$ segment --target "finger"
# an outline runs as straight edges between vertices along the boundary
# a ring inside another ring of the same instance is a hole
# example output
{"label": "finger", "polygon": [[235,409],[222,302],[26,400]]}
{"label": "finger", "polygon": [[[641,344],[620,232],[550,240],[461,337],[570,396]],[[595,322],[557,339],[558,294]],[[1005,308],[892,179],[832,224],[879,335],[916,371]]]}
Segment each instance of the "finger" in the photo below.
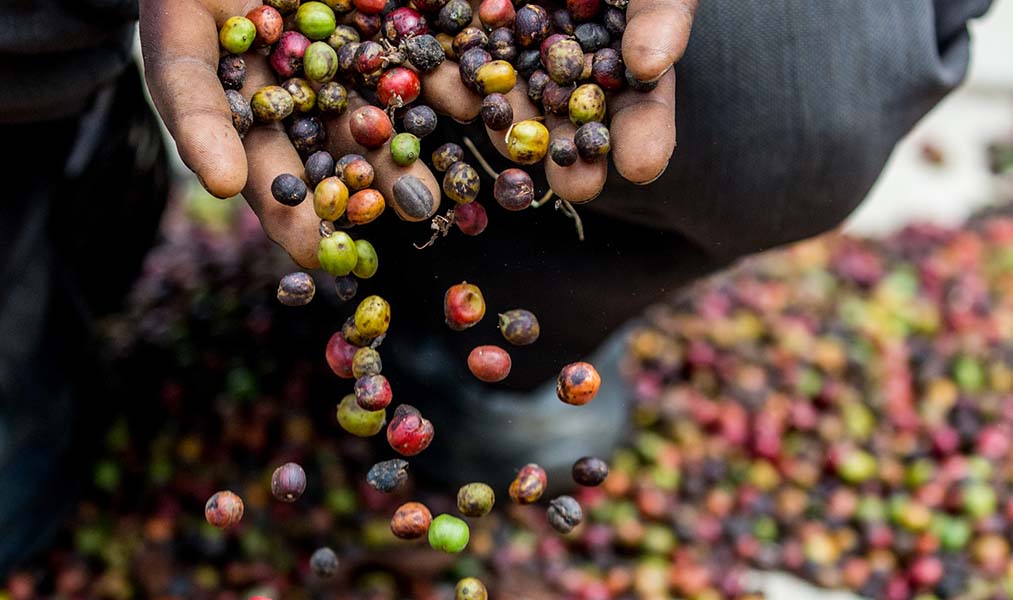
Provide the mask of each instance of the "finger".
{"label": "finger", "polygon": [[350,92],[347,112],[338,117],[326,121],[328,144],[335,159],[350,153],[362,154],[374,168],[374,187],[381,192],[388,203],[402,219],[409,221],[421,221],[432,217],[439,208],[441,196],[440,185],[422,160],[417,160],[408,166],[400,166],[393,161],[388,141],[381,148],[369,150],[355,142],[351,135],[349,127],[350,115],[357,108],[369,104],[357,94]]}
{"label": "finger", "polygon": [[623,35],[622,46],[623,59],[626,65],[636,78],[642,81],[654,81],[682,57],[688,42],[692,23],[698,0],[630,0],[627,10],[627,26]]}
{"label": "finger", "polygon": [[[316,268],[319,264],[317,258],[320,219],[314,212],[312,193],[308,193],[306,200],[294,207],[286,206],[274,200],[270,185],[279,174],[289,173],[305,179],[304,168],[299,156],[279,123],[268,125],[258,125],[251,129],[245,139],[246,154],[245,158],[249,166],[249,176],[243,194],[245,198],[258,217],[267,236],[286,250],[295,261],[304,268]],[[275,82],[265,57],[252,55],[247,58],[247,80],[242,92],[248,99],[258,88]]]}
{"label": "finger", "polygon": [[610,131],[613,163],[621,176],[635,184],[645,184],[655,180],[665,171],[676,146],[675,105],[676,74],[673,69],[664,75],[655,89],[647,93],[628,90],[617,95],[610,103],[612,111]]}
{"label": "finger", "polygon": [[[540,115],[538,108],[532,103],[527,94],[526,82],[518,81],[514,88],[509,92],[505,96],[513,111],[513,123],[536,117]],[[498,131],[486,128],[487,134],[495,147],[503,156],[509,158],[506,142],[506,134],[509,129]]]}
{"label": "finger", "polygon": [[221,85],[217,78],[218,48],[217,19],[223,21],[230,14],[245,14],[247,5],[260,3],[238,1],[222,2],[215,14],[194,0],[175,0],[171,2],[145,0],[141,5],[140,31],[146,79],[154,103],[176,143],[181,158],[213,195],[226,198],[238,194],[243,188],[247,175],[247,166],[242,144],[232,124],[231,113]]}
{"label": "finger", "polygon": [[[609,163],[603,158],[590,162],[579,159],[570,167],[560,167],[547,156],[544,163],[547,180],[554,193],[562,199],[575,203],[580,203],[590,201],[599,195],[606,181]],[[550,140],[559,137],[572,139],[577,128],[567,118],[553,115],[547,117],[546,123],[550,131]]]}
{"label": "finger", "polygon": [[425,103],[439,113],[450,116],[457,121],[467,123],[478,117],[482,99],[479,95],[466,87],[461,80],[457,63],[445,59],[433,72],[423,75],[422,88],[422,97]]}

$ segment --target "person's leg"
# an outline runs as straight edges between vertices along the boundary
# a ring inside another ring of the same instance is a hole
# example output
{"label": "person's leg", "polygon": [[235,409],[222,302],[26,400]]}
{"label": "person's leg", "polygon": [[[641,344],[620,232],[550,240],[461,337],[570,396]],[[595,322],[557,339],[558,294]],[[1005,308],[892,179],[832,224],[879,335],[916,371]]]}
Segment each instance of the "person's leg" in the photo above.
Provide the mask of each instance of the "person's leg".
{"label": "person's leg", "polygon": [[136,273],[154,234],[167,189],[167,167],[157,122],[146,106],[138,74],[132,68],[83,120],[3,128],[3,138],[17,143],[18,153],[4,163],[3,179],[10,186],[0,207],[0,232],[4,233],[0,254],[0,429],[0,547],[0,574],[32,557],[46,545],[73,504],[75,483],[88,471],[96,427],[111,408],[91,329],[95,319],[114,309]]}
{"label": "person's leg", "polygon": [[[431,410],[434,422],[445,425],[432,446],[435,470],[451,461],[485,465],[492,478],[501,478],[525,456],[550,458],[557,472],[590,448],[608,447],[622,429],[622,391],[606,390],[590,405],[575,410],[551,399],[551,380],[562,365],[593,354],[614,331],[653,302],[742,255],[815,235],[837,225],[865,196],[898,139],[963,76],[968,58],[965,22],[987,8],[987,2],[962,2],[962,17],[941,27],[931,0],[872,3],[751,2],[717,0],[701,3],[687,54],[677,67],[679,146],[666,174],[651,186],[633,186],[613,176],[601,197],[579,208],[587,240],[578,243],[572,222],[548,206],[511,215],[487,201],[491,224],[478,240],[453,235],[420,252],[410,248],[419,229],[385,224],[380,245],[387,268],[365,287],[391,296],[395,312],[387,352],[401,355],[394,362],[416,378],[417,385],[397,399]],[[463,367],[469,350],[477,344],[502,343],[495,326],[495,313],[518,307],[531,309],[542,321],[542,337],[534,346],[511,349],[515,369],[506,381],[495,386],[480,385]],[[461,334],[438,326],[444,289],[463,279],[481,286],[489,308],[486,320]],[[565,442],[554,438],[578,418],[590,424],[574,427]],[[526,395],[503,393],[504,388],[541,391]],[[482,151],[492,160],[496,153],[486,143]],[[472,140],[484,140],[484,132],[472,130]]]}

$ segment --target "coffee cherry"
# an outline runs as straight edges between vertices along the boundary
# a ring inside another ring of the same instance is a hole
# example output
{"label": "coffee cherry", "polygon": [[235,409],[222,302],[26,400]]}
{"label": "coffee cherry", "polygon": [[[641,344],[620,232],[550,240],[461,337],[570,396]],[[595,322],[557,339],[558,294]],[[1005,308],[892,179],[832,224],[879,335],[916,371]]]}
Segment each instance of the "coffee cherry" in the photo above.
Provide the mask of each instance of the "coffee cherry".
{"label": "coffee cherry", "polygon": [[533,73],[542,67],[540,55],[538,49],[528,49],[520,52],[514,63],[517,71],[523,78],[530,78]]}
{"label": "coffee cherry", "polygon": [[488,219],[486,211],[482,205],[476,201],[456,206],[454,210],[455,216],[454,222],[461,232],[470,236],[474,236],[478,235],[484,231],[488,224]]}
{"label": "coffee cherry", "polygon": [[563,34],[571,37],[575,31],[576,25],[571,14],[566,9],[558,9],[552,13],[552,21],[556,28]]}
{"label": "coffee cherry", "polygon": [[320,547],[311,556],[309,564],[312,573],[317,577],[321,579],[329,579],[337,575],[339,564],[338,558],[333,550],[327,547]]}
{"label": "coffee cherry", "polygon": [[337,51],[347,44],[360,42],[361,40],[358,30],[348,25],[338,25],[333,33],[329,36],[327,41],[329,45]]}
{"label": "coffee cherry", "polygon": [[389,139],[392,133],[392,125],[387,115],[378,107],[367,105],[359,108],[351,113],[349,121],[350,132],[354,140],[361,145],[371,149],[379,148]]}
{"label": "coffee cherry", "polygon": [[356,65],[356,58],[358,54],[358,50],[362,43],[355,41],[356,42],[348,41],[337,49],[339,65],[339,71],[348,75],[352,75],[357,72]]}
{"label": "coffee cherry", "polygon": [[273,496],[277,499],[284,502],[294,502],[300,498],[306,489],[307,481],[305,472],[301,466],[295,463],[289,462],[279,467],[273,472],[271,480],[271,491]]}
{"label": "coffee cherry", "polygon": [[575,20],[580,21],[586,21],[594,18],[599,12],[601,8],[601,0],[567,0],[566,5],[567,9]]}
{"label": "coffee cherry", "polygon": [[488,592],[485,585],[477,578],[469,577],[460,580],[455,587],[455,593],[454,600],[488,600]]}
{"label": "coffee cherry", "polygon": [[448,326],[455,331],[460,331],[471,327],[481,320],[485,313],[485,302],[480,289],[475,285],[463,282],[449,288],[445,294],[444,303],[445,320]]}
{"label": "coffee cherry", "polygon": [[545,471],[538,464],[530,463],[520,469],[517,475],[509,487],[509,494],[511,498],[515,503],[523,505],[530,504],[537,502],[544,492],[547,485],[547,477]]}
{"label": "coffee cherry", "polygon": [[358,282],[356,278],[352,276],[341,276],[335,278],[335,288],[336,294],[340,301],[344,302],[353,299],[357,293],[358,289]]}
{"label": "coffee cherry", "polygon": [[572,84],[578,80],[583,70],[584,54],[580,46],[575,40],[565,38],[557,41],[548,48],[544,61],[547,74],[558,84],[564,86]]}
{"label": "coffee cherry", "polygon": [[477,171],[467,163],[461,162],[452,163],[444,176],[442,187],[445,195],[460,204],[471,202],[477,197],[480,187],[480,180]]}
{"label": "coffee cherry", "polygon": [[477,73],[480,68],[491,61],[492,57],[488,52],[481,48],[471,48],[466,51],[461,56],[458,64],[460,77],[463,83],[470,89],[477,92],[479,91],[479,85],[477,81]]}
{"label": "coffee cherry", "polygon": [[341,427],[349,433],[358,437],[370,437],[382,430],[386,420],[386,410],[369,411],[362,409],[358,404],[354,394],[349,394],[342,398],[337,411],[337,419]]}
{"label": "coffee cherry", "polygon": [[596,457],[583,457],[574,463],[572,470],[572,474],[574,481],[580,485],[590,487],[595,487],[601,485],[607,479],[609,471],[608,463]]}
{"label": "coffee cherry", "polygon": [[347,154],[342,157],[336,162],[335,169],[335,175],[341,179],[350,190],[362,190],[372,185],[374,178],[374,170],[371,164],[362,156],[358,154]]}
{"label": "coffee cherry", "polygon": [[370,14],[360,10],[356,10],[351,13],[350,20],[351,24],[358,30],[362,39],[370,39],[376,36],[380,30],[382,23],[380,14]]}
{"label": "coffee cherry", "polygon": [[514,211],[522,210],[530,206],[534,199],[534,184],[529,174],[521,169],[511,168],[502,171],[495,180],[493,195],[498,204],[507,210]]}
{"label": "coffee cherry", "polygon": [[603,12],[603,16],[602,20],[605,27],[609,34],[614,38],[621,38],[625,32],[626,24],[626,12],[613,6],[606,6]]}
{"label": "coffee cherry", "polygon": [[367,473],[367,483],[376,490],[382,493],[388,493],[392,492],[401,486],[407,479],[408,475],[407,471],[409,463],[402,459],[392,459],[374,464]]}
{"label": "coffee cherry", "polygon": [[458,553],[464,550],[469,541],[470,531],[466,522],[454,516],[446,514],[442,514],[433,519],[428,531],[428,538],[430,546],[434,549],[449,553]]}
{"label": "coffee cherry", "polygon": [[492,30],[498,28],[509,27],[513,24],[515,17],[515,10],[511,0],[482,0],[479,7],[478,13],[480,21],[487,30]]}
{"label": "coffee cherry", "polygon": [[601,88],[594,84],[585,84],[576,88],[571,95],[568,103],[570,120],[578,127],[586,123],[603,121],[605,114],[605,95]]}
{"label": "coffee cherry", "polygon": [[639,92],[648,92],[654,90],[657,86],[660,80],[648,81],[644,81],[638,80],[632,72],[627,69],[625,73],[626,84],[632,89]]}
{"label": "coffee cherry", "polygon": [[318,244],[318,260],[322,268],[333,276],[344,276],[350,274],[357,263],[358,255],[354,242],[348,234],[338,231],[327,237],[322,237]]}
{"label": "coffee cherry", "polygon": [[475,75],[476,90],[483,95],[494,93],[508,93],[516,84],[516,72],[511,64],[503,60],[492,60],[478,68]]}
{"label": "coffee cherry", "polygon": [[578,151],[576,145],[571,138],[555,138],[550,142],[549,149],[549,154],[553,162],[563,167],[567,167],[573,165],[578,158]]}
{"label": "coffee cherry", "polygon": [[413,71],[404,67],[396,67],[382,73],[377,85],[377,97],[381,104],[388,106],[400,107],[412,103],[418,98],[421,91],[421,85],[418,75]]}
{"label": "coffee cherry", "polygon": [[369,375],[376,375],[380,373],[382,369],[382,363],[380,355],[375,349],[368,347],[358,348],[352,360],[352,372],[355,378],[360,378]]}
{"label": "coffee cherry", "polygon": [[563,495],[551,501],[547,514],[550,525],[559,532],[563,534],[570,533],[583,519],[583,513],[579,504],[576,500],[569,496]]}
{"label": "coffee cherry", "polygon": [[456,162],[463,160],[464,152],[460,146],[454,143],[445,143],[436,149],[432,154],[431,158],[435,169],[440,172],[445,172]]}
{"label": "coffee cherry", "polygon": [[281,84],[281,87],[287,91],[293,98],[294,108],[294,113],[309,113],[316,107],[317,99],[316,93],[311,85],[305,79],[299,78],[290,78]]}
{"label": "coffee cherry", "polygon": [[[463,68],[464,62],[464,56],[470,49],[483,49],[488,43],[488,37],[486,33],[477,27],[465,27],[454,37],[453,44],[453,50],[455,55],[459,57],[459,63]],[[483,50],[484,54],[489,57],[485,62],[491,61],[491,56]],[[477,65],[473,68],[477,69]]]}
{"label": "coffee cherry", "polygon": [[499,315],[499,328],[504,338],[513,345],[528,345],[534,343],[540,335],[540,325],[535,315],[530,311],[523,309],[513,309]]}
{"label": "coffee cherry", "polygon": [[397,452],[405,456],[414,456],[425,450],[431,442],[434,436],[434,428],[431,422],[423,417],[419,411],[413,406],[402,404],[397,407],[387,428],[387,438],[390,445]]}
{"label": "coffee cherry", "polygon": [[374,276],[378,269],[378,256],[372,244],[365,239],[355,240],[355,244],[357,255],[357,261],[352,273],[361,279],[368,279]]}
{"label": "coffee cherry", "polygon": [[610,48],[604,48],[595,53],[592,65],[592,78],[603,89],[609,91],[617,91],[623,88],[626,82],[625,75],[625,68],[620,53]]}
{"label": "coffee cherry", "polygon": [[282,35],[270,56],[269,61],[274,71],[281,77],[286,79],[295,76],[302,68],[304,54],[312,42],[305,36],[295,31],[287,31]]}
{"label": "coffee cherry", "polygon": [[366,189],[355,193],[348,200],[348,204],[345,215],[349,222],[354,225],[362,225],[371,222],[380,216],[385,209],[385,200],[382,194],[378,191],[374,189]]}
{"label": "coffee cherry", "polygon": [[365,40],[356,47],[354,63],[354,67],[357,72],[363,75],[373,73],[384,68],[387,57],[386,52],[383,46],[377,42],[369,40]]}
{"label": "coffee cherry", "polygon": [[432,516],[428,508],[419,502],[408,502],[399,507],[395,512],[391,520],[390,527],[392,533],[400,539],[409,540],[421,538],[429,532],[433,521]]}
{"label": "coffee cherry", "polygon": [[278,10],[270,6],[260,6],[253,9],[246,14],[246,18],[250,20],[254,25],[256,30],[256,35],[253,43],[253,47],[258,48],[268,47],[274,45],[280,38],[284,30],[284,18]]}
{"label": "coffee cherry", "polygon": [[286,15],[295,11],[299,7],[300,0],[265,0],[264,4],[274,8],[279,11],[282,15]]}
{"label": "coffee cherry", "polygon": [[381,374],[363,376],[358,378],[354,386],[354,392],[358,405],[363,409],[369,411],[375,411],[384,409],[391,403],[392,397],[392,392],[388,379]]}
{"label": "coffee cherry", "polygon": [[348,342],[340,331],[333,334],[329,340],[326,347],[325,356],[327,362],[333,372],[338,376],[342,378],[349,379],[353,378],[352,365],[353,360],[358,347]]}
{"label": "coffee cherry", "polygon": [[297,206],[305,200],[308,191],[305,183],[301,179],[291,174],[285,173],[279,175],[273,180],[271,188],[272,195],[276,201],[284,205],[293,207]]}
{"label": "coffee cherry", "polygon": [[471,23],[473,19],[473,11],[470,3],[465,0],[450,0],[440,9],[437,19],[437,26],[443,31],[451,35],[455,35],[461,31]]}
{"label": "coffee cherry", "polygon": [[406,111],[403,120],[404,127],[407,132],[421,139],[432,133],[437,128],[437,116],[433,108],[423,105],[413,107]]}
{"label": "coffee cherry", "polygon": [[331,221],[336,220],[342,216],[346,210],[348,198],[348,189],[342,181],[336,176],[330,176],[321,181],[315,188],[313,201],[315,214],[321,219]]}
{"label": "coffee cherry", "polygon": [[413,175],[402,175],[393,185],[393,206],[399,217],[405,220],[416,222],[431,218],[435,212],[438,206],[428,187],[417,177]]}
{"label": "coffee cherry", "polygon": [[261,122],[275,122],[283,120],[293,112],[294,104],[292,97],[289,93],[279,86],[267,86],[258,90],[251,99],[251,108],[256,119]]}
{"label": "coffee cherry", "polygon": [[584,23],[576,27],[574,32],[574,36],[585,53],[594,53],[601,49],[608,47],[611,41],[609,33],[603,25],[596,23]]}
{"label": "coffee cherry", "polygon": [[311,116],[309,117],[304,116],[302,117],[297,117],[290,122],[287,133],[294,148],[302,155],[306,155],[320,149],[326,140],[326,130],[320,120],[316,117]]}
{"label": "coffee cherry", "polygon": [[354,319],[355,326],[359,333],[368,338],[375,338],[386,333],[390,323],[391,311],[389,303],[378,295],[371,295],[361,301],[355,312]]}
{"label": "coffee cherry", "polygon": [[229,105],[232,116],[232,123],[241,140],[246,134],[252,126],[254,118],[251,106],[238,90],[226,90],[225,94]]}
{"label": "coffee cherry", "polygon": [[307,79],[316,83],[325,83],[334,78],[338,68],[338,59],[336,51],[329,45],[325,42],[319,41],[311,44],[307,49],[304,55],[304,71]]}
{"label": "coffee cherry", "polygon": [[325,40],[332,34],[336,27],[336,18],[333,10],[321,2],[303,2],[296,11],[295,22],[296,28],[310,40]]}
{"label": "coffee cherry", "polygon": [[326,151],[319,151],[310,155],[307,159],[304,166],[307,179],[310,185],[315,186],[328,177],[334,175],[335,162],[330,153]]}
{"label": "coffee cherry", "polygon": [[497,131],[508,129],[513,122],[513,111],[512,107],[504,95],[500,93],[493,93],[485,97],[482,103],[480,114],[483,121],[488,128]]}
{"label": "coffee cherry", "polygon": [[245,17],[239,16],[232,16],[224,24],[219,33],[219,40],[223,48],[228,52],[235,54],[242,54],[250,48],[257,34],[256,27],[253,22]]}
{"label": "coffee cherry", "polygon": [[343,114],[347,110],[348,104],[348,94],[346,88],[341,84],[337,82],[331,81],[322,86],[317,93],[317,108],[322,112],[326,114],[335,116]]}
{"label": "coffee cherry", "polygon": [[[355,323],[354,314],[346,319],[341,331],[342,335],[347,342],[359,348],[370,346],[375,340],[380,338],[375,338],[364,335],[356,328]],[[352,359],[354,361],[354,354]]]}
{"label": "coffee cherry", "polygon": [[574,140],[581,158],[586,161],[593,161],[606,155],[610,149],[610,138],[608,129],[601,122],[588,122],[578,128],[574,136]]}
{"label": "coffee cherry", "polygon": [[385,0],[353,0],[353,3],[357,11],[372,15],[379,15],[387,4]]}
{"label": "coffee cherry", "polygon": [[469,369],[476,378],[487,383],[493,383],[501,381],[508,376],[512,365],[510,356],[504,349],[491,345],[475,347],[469,355],[467,361]]}
{"label": "coffee cherry", "polygon": [[217,492],[210,497],[205,506],[205,517],[207,522],[213,526],[222,529],[230,527],[236,524],[242,519],[244,512],[243,500],[233,492],[225,490]]}
{"label": "coffee cherry", "polygon": [[457,503],[458,511],[464,516],[476,518],[482,517],[488,514],[492,509],[495,502],[495,494],[492,488],[488,485],[484,483],[471,483],[460,487],[457,496]]}
{"label": "coffee cherry", "polygon": [[547,85],[551,82],[551,78],[542,70],[536,70],[528,77],[528,96],[530,100],[536,104],[542,102],[543,92]]}
{"label": "coffee cherry", "polygon": [[313,279],[309,274],[301,272],[287,274],[280,280],[277,292],[277,298],[283,305],[290,306],[302,306],[308,304],[313,298],[315,294],[315,283]]}
{"label": "coffee cherry", "polygon": [[597,393],[601,383],[601,378],[594,366],[586,362],[576,362],[563,367],[557,379],[557,396],[565,403],[578,406],[586,404],[592,400]]}
{"label": "coffee cherry", "polygon": [[526,165],[537,163],[543,158],[547,152],[549,140],[549,132],[543,124],[534,120],[526,120],[514,124],[507,133],[506,142],[509,157],[516,163]]}
{"label": "coffee cherry", "polygon": [[433,72],[445,59],[447,55],[440,43],[433,35],[420,35],[406,40],[403,45],[406,56],[411,65],[423,73]]}
{"label": "coffee cherry", "polygon": [[242,56],[231,54],[225,54],[220,58],[217,73],[220,81],[225,89],[239,90],[243,87],[246,77],[246,66],[245,61]]}
{"label": "coffee cherry", "polygon": [[421,150],[419,138],[410,133],[399,133],[392,138],[390,145],[391,157],[396,164],[400,166],[408,166],[415,162],[418,158]]}
{"label": "coffee cherry", "polygon": [[551,32],[551,26],[549,14],[543,7],[533,4],[526,4],[516,11],[514,26],[514,34],[517,44],[524,48],[534,47],[541,43]]}
{"label": "coffee cherry", "polygon": [[514,40],[513,32],[507,28],[499,28],[492,31],[489,35],[489,40],[486,49],[494,60],[503,60],[511,63],[516,59],[518,50]]}

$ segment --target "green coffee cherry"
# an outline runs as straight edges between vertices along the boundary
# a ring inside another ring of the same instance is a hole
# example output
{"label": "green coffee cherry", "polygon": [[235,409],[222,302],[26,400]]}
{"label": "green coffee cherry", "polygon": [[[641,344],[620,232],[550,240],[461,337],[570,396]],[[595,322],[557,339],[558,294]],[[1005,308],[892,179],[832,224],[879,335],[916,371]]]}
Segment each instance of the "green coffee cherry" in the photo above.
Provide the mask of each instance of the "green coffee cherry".
{"label": "green coffee cherry", "polygon": [[252,21],[242,16],[235,16],[228,19],[220,30],[219,39],[222,47],[229,52],[235,54],[241,54],[247,51],[252,44],[256,36],[256,27]]}
{"label": "green coffee cherry", "polygon": [[304,55],[304,72],[309,80],[319,83],[326,83],[333,79],[337,71],[338,65],[338,60],[337,53],[325,42],[318,41],[311,44],[307,49]]}
{"label": "green coffee cherry", "polygon": [[355,243],[348,234],[339,231],[321,239],[318,245],[318,259],[322,267],[331,275],[337,277],[348,275],[355,268],[358,257]]}
{"label": "green coffee cherry", "polygon": [[372,244],[365,239],[355,240],[355,245],[358,258],[355,266],[352,271],[354,275],[362,279],[369,279],[377,272],[378,266],[378,256]]}
{"label": "green coffee cherry", "polygon": [[358,404],[354,394],[349,394],[342,398],[337,411],[337,419],[341,427],[351,434],[360,437],[370,437],[382,430],[386,422],[386,410],[368,411],[361,408]]}
{"label": "green coffee cherry", "polygon": [[410,133],[398,133],[392,140],[390,146],[393,161],[400,166],[409,166],[417,160],[420,154],[420,142],[417,136]]}
{"label": "green coffee cherry", "polygon": [[321,2],[306,2],[301,5],[296,13],[295,21],[297,29],[311,40],[325,40],[336,30],[336,18],[333,10]]}
{"label": "green coffee cherry", "polygon": [[452,515],[442,514],[433,519],[428,532],[428,539],[432,548],[449,553],[458,553],[464,550],[470,540],[470,531],[466,522]]}

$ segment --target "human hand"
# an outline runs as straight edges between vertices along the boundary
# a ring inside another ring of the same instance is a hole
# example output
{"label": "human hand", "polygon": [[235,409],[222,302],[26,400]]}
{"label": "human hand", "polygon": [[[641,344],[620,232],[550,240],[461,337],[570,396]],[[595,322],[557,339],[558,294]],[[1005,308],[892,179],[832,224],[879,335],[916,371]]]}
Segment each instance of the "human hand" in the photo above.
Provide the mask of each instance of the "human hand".
{"label": "human hand", "polygon": [[[241,141],[233,126],[231,112],[216,72],[219,58],[218,28],[231,16],[244,15],[262,2],[254,0],[141,0],[140,30],[146,77],[153,101],[177,145],[182,161],[194,171],[209,193],[223,198],[242,193],[259,218],[267,236],[285,249],[299,265],[308,268],[318,267],[317,248],[320,219],[314,214],[312,191],[300,205],[291,208],[275,201],[270,191],[273,179],[284,172],[304,176],[303,163],[280,124],[254,126]],[[369,151],[352,141],[348,126],[348,113],[365,102],[353,92],[349,94],[349,112],[327,120],[328,148],[336,158],[348,153],[362,153],[375,168],[374,186],[391,202],[394,184],[403,176],[417,177],[433,197],[434,209],[439,206],[440,185],[421,160],[405,168],[394,164],[388,146]],[[249,100],[257,89],[277,82],[264,56],[251,51],[243,56],[247,65],[247,78],[241,93]],[[446,72],[423,79],[423,87],[429,87],[428,80],[447,76]]]}

